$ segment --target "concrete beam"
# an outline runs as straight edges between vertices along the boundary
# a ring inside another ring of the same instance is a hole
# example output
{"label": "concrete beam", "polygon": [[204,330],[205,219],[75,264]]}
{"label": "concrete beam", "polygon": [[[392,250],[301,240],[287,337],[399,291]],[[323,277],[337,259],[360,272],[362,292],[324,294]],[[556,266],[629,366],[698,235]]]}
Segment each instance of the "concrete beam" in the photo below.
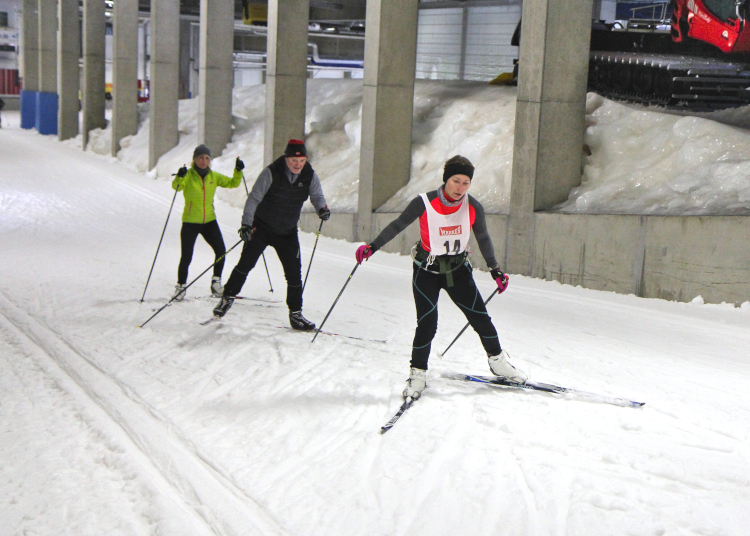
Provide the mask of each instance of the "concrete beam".
{"label": "concrete beam", "polygon": [[579,285],[586,288],[630,294],[642,295],[642,285],[644,274],[644,252],[648,216],[559,214],[539,213],[534,215],[535,225],[534,276],[571,285]]}
{"label": "concrete beam", "polygon": [[593,0],[572,0],[565,2],[550,0],[525,0],[523,7],[513,169],[505,266],[507,271],[529,275],[533,272],[534,248],[534,212],[549,209],[566,198],[570,189],[580,184],[585,111],[585,104],[592,5]]}
{"label": "concrete beam", "polygon": [[179,0],[151,0],[151,41],[150,86],[149,169],[154,168],[161,156],[177,145],[179,139],[178,126],[179,47]]}
{"label": "concrete beam", "polygon": [[83,120],[82,135],[82,146],[85,151],[89,139],[89,132],[94,129],[106,127],[105,110],[105,4],[100,0],[84,0],[83,7],[83,68],[82,101]]}
{"label": "concrete beam", "polygon": [[307,61],[307,29],[309,18],[309,0],[283,0],[283,10],[281,0],[269,0],[268,5],[267,71],[266,84],[266,105],[264,151],[264,165],[268,164],[283,153],[288,140],[292,138],[304,139],[305,128]]}
{"label": "concrete beam", "polygon": [[80,22],[77,2],[59,1],[58,6],[58,25],[57,68],[58,72],[57,83],[57,91],[59,99],[58,116],[58,136],[61,141],[76,137],[79,133],[79,100],[80,82],[79,61],[81,42]]}
{"label": "concrete beam", "polygon": [[726,216],[693,217],[649,217],[644,249],[644,274],[642,288],[642,296],[685,302],[689,302],[700,295],[707,303],[732,303],[738,306],[750,300],[750,235],[747,231],[750,227],[750,217]]}
{"label": "concrete beam", "polygon": [[373,238],[372,213],[410,181],[411,145],[416,51],[418,0],[394,2],[390,0],[370,0],[367,4],[365,52],[358,204],[357,233],[359,240],[367,241]]}
{"label": "concrete beam", "polygon": [[[737,306],[750,301],[750,234],[746,232],[750,225],[750,216],[704,216],[590,215],[539,212],[530,216],[534,235],[534,277],[592,289],[674,301],[688,302],[700,295],[706,303],[731,303]],[[355,215],[335,213],[324,230],[326,236],[354,241]],[[419,237],[418,225],[414,224],[386,246],[383,250],[408,255],[413,244]],[[487,224],[493,238],[505,236],[509,221],[506,215],[487,214]],[[303,231],[316,233],[320,222],[314,212],[304,212],[299,224]],[[378,233],[399,214],[377,213],[373,215],[373,230]],[[474,253],[471,264],[480,269],[487,269],[480,255]],[[498,254],[508,248],[501,238],[494,243]]]}
{"label": "concrete beam", "polygon": [[211,150],[213,156],[219,156],[231,140],[232,132],[233,49],[234,43],[234,0],[201,0],[201,9],[199,67],[198,142],[206,144]]}
{"label": "concrete beam", "polygon": [[120,149],[120,140],[127,136],[137,134],[137,80],[138,58],[138,0],[119,0],[114,4],[113,13],[113,97],[112,124],[111,128],[112,136],[111,154],[115,157]]}

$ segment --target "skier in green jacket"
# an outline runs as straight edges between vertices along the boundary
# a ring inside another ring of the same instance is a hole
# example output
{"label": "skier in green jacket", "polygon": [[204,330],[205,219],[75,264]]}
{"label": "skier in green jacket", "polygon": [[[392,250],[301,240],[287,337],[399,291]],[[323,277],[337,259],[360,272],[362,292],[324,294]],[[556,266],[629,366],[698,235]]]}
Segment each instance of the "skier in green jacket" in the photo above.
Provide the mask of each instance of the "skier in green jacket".
{"label": "skier in green jacket", "polygon": [[202,235],[214,251],[216,262],[214,266],[211,287],[212,295],[219,297],[223,295],[221,280],[226,249],[220,229],[215,216],[213,201],[217,187],[232,188],[238,187],[242,179],[242,171],[244,164],[241,159],[237,158],[234,172],[231,178],[210,169],[211,154],[209,148],[201,144],[194,149],[192,166],[188,169],[185,165],[179,169],[172,184],[173,189],[184,192],[185,204],[182,218],[181,239],[181,257],[178,269],[178,280],[173,298],[178,302],[184,298],[189,266],[191,262],[195,243],[198,235]]}

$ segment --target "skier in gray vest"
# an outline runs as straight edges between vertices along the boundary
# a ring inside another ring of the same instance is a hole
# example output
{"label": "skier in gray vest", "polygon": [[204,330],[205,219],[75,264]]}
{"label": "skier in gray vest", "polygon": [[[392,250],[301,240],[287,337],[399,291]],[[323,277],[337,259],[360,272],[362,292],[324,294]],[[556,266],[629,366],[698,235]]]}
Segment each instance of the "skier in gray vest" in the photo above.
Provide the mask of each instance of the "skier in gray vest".
{"label": "skier in gray vest", "polygon": [[256,181],[246,201],[239,235],[245,242],[240,259],[226,283],[221,301],[213,310],[214,316],[223,317],[232,305],[251,271],[267,246],[274,247],[282,265],[287,283],[286,303],[289,309],[289,318],[291,327],[298,330],[309,331],[314,329],[316,325],[302,316],[302,286],[300,248],[297,227],[303,204],[309,197],[319,217],[323,220],[329,219],[330,213],[324,197],[319,178],[307,160],[307,152],[303,140],[290,139],[284,154],[264,169]]}

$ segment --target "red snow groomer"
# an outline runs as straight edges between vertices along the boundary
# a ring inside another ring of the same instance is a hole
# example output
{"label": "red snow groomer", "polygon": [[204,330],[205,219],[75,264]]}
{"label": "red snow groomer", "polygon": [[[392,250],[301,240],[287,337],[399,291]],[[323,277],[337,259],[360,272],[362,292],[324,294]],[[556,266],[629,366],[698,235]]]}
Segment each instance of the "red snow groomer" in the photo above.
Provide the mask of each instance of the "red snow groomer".
{"label": "red snow groomer", "polygon": [[750,105],[750,0],[672,0],[645,7],[660,9],[660,14],[651,18],[633,17],[627,23],[627,27],[594,22],[592,30],[589,82],[590,89],[610,97],[676,108],[710,110]]}
{"label": "red snow groomer", "polygon": [[690,38],[710,44],[727,54],[736,53],[750,53],[750,30],[747,26],[748,4],[747,0],[672,0],[671,34],[674,42],[682,42]]}

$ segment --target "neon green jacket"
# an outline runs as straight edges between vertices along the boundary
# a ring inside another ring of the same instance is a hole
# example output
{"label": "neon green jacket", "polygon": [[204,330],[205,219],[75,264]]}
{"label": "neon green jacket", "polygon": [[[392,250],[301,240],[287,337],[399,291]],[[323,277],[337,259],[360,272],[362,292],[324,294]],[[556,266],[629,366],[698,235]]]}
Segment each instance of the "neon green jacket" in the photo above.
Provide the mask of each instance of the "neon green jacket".
{"label": "neon green jacket", "polygon": [[234,188],[238,187],[242,178],[242,172],[235,169],[232,178],[211,170],[203,180],[192,166],[184,177],[176,176],[172,183],[172,187],[177,191],[184,190],[185,205],[182,218],[182,222],[195,223],[206,223],[216,219],[213,203],[216,187]]}

